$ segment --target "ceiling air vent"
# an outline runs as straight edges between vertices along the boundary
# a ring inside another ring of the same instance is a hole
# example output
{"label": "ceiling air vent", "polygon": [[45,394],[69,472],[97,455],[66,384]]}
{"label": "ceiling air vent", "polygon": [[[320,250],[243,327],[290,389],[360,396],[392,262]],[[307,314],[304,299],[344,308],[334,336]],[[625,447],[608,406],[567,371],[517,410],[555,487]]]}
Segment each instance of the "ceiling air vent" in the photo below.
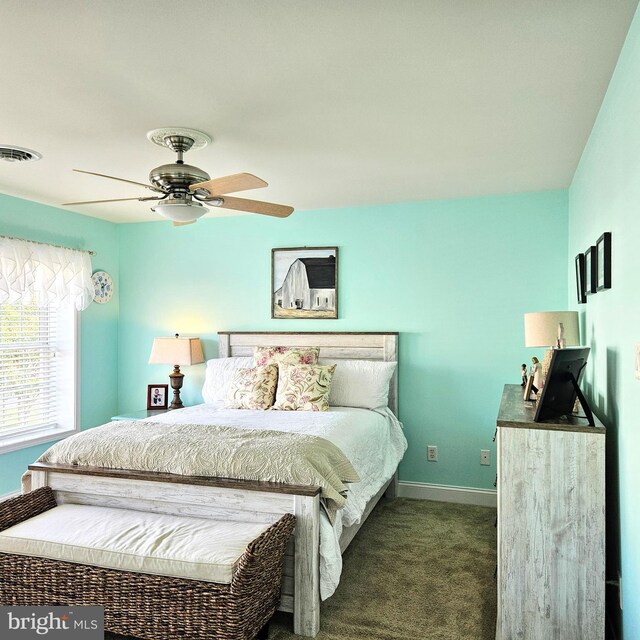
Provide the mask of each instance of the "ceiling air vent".
{"label": "ceiling air vent", "polygon": [[33,150],[19,147],[4,145],[0,145],[0,160],[8,162],[23,162],[36,161],[42,158],[41,154]]}

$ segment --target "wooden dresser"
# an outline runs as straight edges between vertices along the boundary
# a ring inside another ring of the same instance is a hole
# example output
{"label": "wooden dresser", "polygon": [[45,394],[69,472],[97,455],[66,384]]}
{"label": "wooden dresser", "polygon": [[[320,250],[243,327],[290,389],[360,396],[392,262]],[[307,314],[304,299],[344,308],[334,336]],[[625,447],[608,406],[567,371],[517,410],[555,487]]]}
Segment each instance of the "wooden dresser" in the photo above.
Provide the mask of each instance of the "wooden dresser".
{"label": "wooden dresser", "polygon": [[535,402],[524,402],[522,386],[505,385],[497,423],[497,470],[498,548],[496,640],[603,640],[605,625],[605,428],[596,418],[596,427],[589,427],[585,419],[573,418],[537,423],[533,421]]}

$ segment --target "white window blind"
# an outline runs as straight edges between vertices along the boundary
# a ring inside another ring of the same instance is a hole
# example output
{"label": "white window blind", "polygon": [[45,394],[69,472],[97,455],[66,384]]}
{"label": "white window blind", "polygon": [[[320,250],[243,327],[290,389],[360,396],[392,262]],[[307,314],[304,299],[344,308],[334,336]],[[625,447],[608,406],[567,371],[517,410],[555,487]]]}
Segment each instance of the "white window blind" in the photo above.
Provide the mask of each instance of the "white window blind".
{"label": "white window blind", "polygon": [[0,450],[15,449],[67,433],[75,429],[75,312],[71,307],[61,308],[43,306],[0,304]]}
{"label": "white window blind", "polygon": [[58,422],[56,406],[56,391],[55,386],[57,362],[56,358],[57,316],[50,307],[42,307],[15,305],[0,305],[0,427],[5,433],[19,429],[36,429],[44,427],[52,427]]}

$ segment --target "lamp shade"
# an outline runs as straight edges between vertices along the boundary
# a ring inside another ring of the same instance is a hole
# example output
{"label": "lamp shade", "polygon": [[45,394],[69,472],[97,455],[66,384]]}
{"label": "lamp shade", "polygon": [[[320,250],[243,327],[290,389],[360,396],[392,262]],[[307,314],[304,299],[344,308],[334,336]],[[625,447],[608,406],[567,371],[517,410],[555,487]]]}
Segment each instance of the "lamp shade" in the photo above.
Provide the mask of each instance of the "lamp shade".
{"label": "lamp shade", "polygon": [[149,364],[163,364],[187,366],[204,362],[204,357],[200,338],[175,336],[177,337],[159,337],[154,339],[152,349],[149,360]]}
{"label": "lamp shade", "polygon": [[578,346],[580,342],[578,316],[578,312],[572,311],[554,311],[550,312],[540,312],[526,313],[524,316],[525,338],[525,347],[550,347],[555,346],[558,338],[558,325],[562,322],[564,329],[565,346]]}

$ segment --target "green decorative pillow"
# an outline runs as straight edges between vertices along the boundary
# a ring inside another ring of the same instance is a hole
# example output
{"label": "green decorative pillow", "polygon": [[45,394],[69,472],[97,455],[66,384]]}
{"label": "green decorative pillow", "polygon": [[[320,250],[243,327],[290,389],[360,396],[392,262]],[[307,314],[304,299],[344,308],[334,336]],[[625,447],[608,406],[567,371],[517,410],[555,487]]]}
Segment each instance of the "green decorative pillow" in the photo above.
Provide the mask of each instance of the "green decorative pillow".
{"label": "green decorative pillow", "polygon": [[254,352],[254,364],[257,366],[264,366],[275,363],[278,364],[288,364],[295,365],[299,364],[308,365],[313,365],[317,363],[320,347],[260,347],[256,346]]}
{"label": "green decorative pillow", "polygon": [[278,376],[278,368],[275,364],[269,366],[241,369],[237,369],[233,374],[225,400],[225,407],[236,409],[266,410],[273,404],[275,395]]}
{"label": "green decorative pillow", "polygon": [[309,411],[326,411],[330,408],[328,400],[332,380],[336,365],[296,365],[278,364],[278,380],[276,402],[271,409],[278,410]]}

